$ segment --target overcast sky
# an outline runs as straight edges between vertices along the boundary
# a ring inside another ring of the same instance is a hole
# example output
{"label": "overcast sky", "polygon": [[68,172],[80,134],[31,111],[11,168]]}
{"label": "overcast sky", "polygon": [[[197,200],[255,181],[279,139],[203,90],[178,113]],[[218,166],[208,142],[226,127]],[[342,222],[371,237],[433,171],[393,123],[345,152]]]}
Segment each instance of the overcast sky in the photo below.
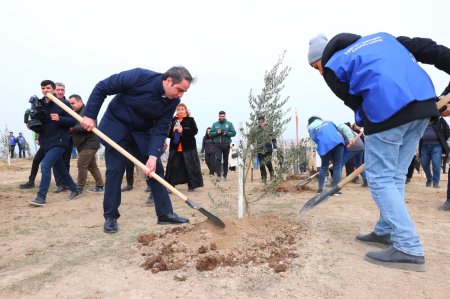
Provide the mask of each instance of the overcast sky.
{"label": "overcast sky", "polygon": [[[86,100],[97,82],[113,74],[137,67],[163,72],[175,65],[185,65],[197,79],[182,99],[187,105],[199,128],[197,142],[201,140],[207,127],[217,120],[218,110],[226,110],[228,119],[236,126],[249,119],[248,95],[251,89],[258,95],[263,85],[264,72],[272,68],[282,53],[286,49],[284,64],[293,68],[286,81],[283,96],[291,96],[287,106],[291,108],[292,120],[284,134],[285,139],[295,139],[295,110],[299,116],[299,138],[308,135],[305,127],[308,116],[317,115],[335,122],[353,121],[353,112],[333,95],[318,72],[312,69],[307,62],[308,40],[321,32],[329,38],[340,32],[349,32],[362,35],[383,31],[396,35],[427,37],[450,47],[450,34],[449,1],[394,1],[390,0],[368,1],[332,0],[328,1],[238,0],[216,1],[86,0],[71,1],[29,0],[0,1],[0,46],[1,94],[0,124],[3,132],[5,125],[16,134],[21,130],[29,141],[32,136],[23,124],[23,113],[29,106],[28,99],[35,94],[41,97],[40,82],[45,79],[64,82],[66,86],[66,96],[76,93]],[[450,76],[427,65],[438,95],[447,86]],[[107,99],[102,110],[108,105]]]}

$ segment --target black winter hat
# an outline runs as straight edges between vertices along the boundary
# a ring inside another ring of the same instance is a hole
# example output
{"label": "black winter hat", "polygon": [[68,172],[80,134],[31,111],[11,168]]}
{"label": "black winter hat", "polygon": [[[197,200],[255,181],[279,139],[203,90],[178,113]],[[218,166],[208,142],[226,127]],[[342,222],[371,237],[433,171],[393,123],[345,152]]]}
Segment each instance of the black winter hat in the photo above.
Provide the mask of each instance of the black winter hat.
{"label": "black winter hat", "polygon": [[322,120],[322,118],[318,116],[311,116],[308,120],[308,125],[309,125],[313,122],[318,119],[318,120]]}

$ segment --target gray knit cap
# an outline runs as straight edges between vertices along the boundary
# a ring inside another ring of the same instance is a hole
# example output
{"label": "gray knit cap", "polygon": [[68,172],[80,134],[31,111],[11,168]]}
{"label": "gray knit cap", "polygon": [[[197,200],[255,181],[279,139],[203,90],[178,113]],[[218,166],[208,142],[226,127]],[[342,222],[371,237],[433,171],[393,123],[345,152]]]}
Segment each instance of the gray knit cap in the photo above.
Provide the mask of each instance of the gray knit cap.
{"label": "gray knit cap", "polygon": [[321,59],[322,57],[323,52],[328,42],[328,40],[323,34],[319,34],[319,35],[315,37],[310,39],[309,43],[308,60],[309,64],[311,64],[316,61]]}

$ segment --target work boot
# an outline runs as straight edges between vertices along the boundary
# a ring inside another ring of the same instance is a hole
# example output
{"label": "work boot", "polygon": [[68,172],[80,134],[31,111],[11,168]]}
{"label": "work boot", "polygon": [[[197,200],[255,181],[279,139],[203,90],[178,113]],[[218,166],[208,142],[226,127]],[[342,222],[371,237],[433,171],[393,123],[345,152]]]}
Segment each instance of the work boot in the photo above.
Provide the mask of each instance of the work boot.
{"label": "work boot", "polygon": [[64,191],[68,190],[70,189],[65,186],[57,186],[57,188],[52,192],[56,193],[60,193]]}
{"label": "work boot", "polygon": [[446,211],[450,211],[450,201],[445,201],[447,202],[443,202],[445,203],[439,207],[439,210]]}
{"label": "work boot", "polygon": [[121,189],[121,192],[124,192],[129,191],[133,189],[133,186],[131,185],[126,185],[125,187]]}
{"label": "work boot", "polygon": [[32,201],[28,203],[32,206],[41,207],[46,205],[46,201],[45,198],[38,196]]}
{"label": "work boot", "polygon": [[404,253],[396,249],[392,246],[391,246],[383,250],[375,252],[367,252],[365,259],[371,263],[391,268],[395,268],[412,271],[421,272],[425,272],[425,258],[422,256],[416,256]]}
{"label": "work boot", "polygon": [[19,188],[22,189],[31,189],[35,187],[35,183],[30,181],[29,182],[22,184],[19,185]]}
{"label": "work boot", "polygon": [[73,200],[81,196],[82,194],[82,188],[81,190],[79,189],[76,191],[72,191],[70,195],[67,198],[68,202],[70,200]]}
{"label": "work boot", "polygon": [[105,219],[104,228],[104,232],[109,234],[116,233],[118,230],[118,226],[117,219],[111,218],[107,218]]}
{"label": "work boot", "polygon": [[376,243],[386,245],[392,245],[392,242],[390,238],[390,234],[381,236],[378,235],[373,232],[371,232],[371,233],[363,235],[364,234],[358,234],[356,237],[357,240],[363,242],[372,243]]}

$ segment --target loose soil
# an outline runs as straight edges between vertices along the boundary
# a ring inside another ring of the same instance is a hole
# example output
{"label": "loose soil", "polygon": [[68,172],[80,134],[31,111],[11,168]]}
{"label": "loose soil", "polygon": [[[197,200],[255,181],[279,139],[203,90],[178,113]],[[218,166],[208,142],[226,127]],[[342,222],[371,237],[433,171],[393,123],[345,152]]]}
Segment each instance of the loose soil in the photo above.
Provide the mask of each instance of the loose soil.
{"label": "loose soil", "polygon": [[[441,189],[427,188],[423,176],[415,173],[411,183],[406,186],[406,201],[413,221],[425,247],[426,259],[426,272],[420,273],[381,267],[364,261],[364,253],[378,248],[356,242],[354,238],[357,233],[371,231],[378,215],[368,189],[352,183],[345,187],[341,196],[332,198],[300,217],[298,212],[305,202],[316,194],[317,180],[301,188],[293,186],[298,177],[277,186],[278,193],[269,195],[250,205],[251,216],[237,219],[237,173],[231,172],[226,182],[215,182],[204,174],[205,187],[188,194],[186,185],[176,186],[180,191],[223,220],[226,225],[224,229],[216,227],[201,214],[171,193],[172,202],[177,213],[190,219],[190,225],[172,226],[157,225],[154,208],[146,205],[145,181],[137,177],[134,190],[122,193],[118,234],[103,234],[102,195],[86,193],[75,201],[65,201],[68,193],[54,194],[51,186],[46,207],[40,208],[29,207],[28,202],[34,199],[37,189],[21,190],[17,186],[28,178],[31,160],[13,160],[11,166],[0,160],[0,298],[341,298],[448,298],[450,270],[450,212],[437,211],[437,207],[445,201],[447,174],[442,174]],[[259,171],[254,171],[255,180],[245,187],[254,196],[264,188],[259,181]],[[72,159],[71,176],[76,178],[76,161]],[[87,184],[94,186],[91,177]],[[104,165],[100,164],[104,174]]]}

